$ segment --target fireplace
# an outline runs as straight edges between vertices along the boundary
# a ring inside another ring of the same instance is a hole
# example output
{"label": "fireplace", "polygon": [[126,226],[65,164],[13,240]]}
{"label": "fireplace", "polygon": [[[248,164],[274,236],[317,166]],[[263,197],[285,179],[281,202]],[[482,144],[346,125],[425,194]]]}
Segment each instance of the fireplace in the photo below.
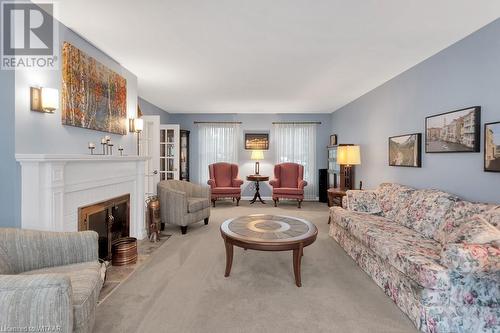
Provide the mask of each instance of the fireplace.
{"label": "fireplace", "polygon": [[111,260],[112,254],[112,246],[119,240],[130,235],[130,194],[128,194],[83,207],[78,208],[78,231],[92,230],[97,232],[99,236],[99,258],[105,260]]}

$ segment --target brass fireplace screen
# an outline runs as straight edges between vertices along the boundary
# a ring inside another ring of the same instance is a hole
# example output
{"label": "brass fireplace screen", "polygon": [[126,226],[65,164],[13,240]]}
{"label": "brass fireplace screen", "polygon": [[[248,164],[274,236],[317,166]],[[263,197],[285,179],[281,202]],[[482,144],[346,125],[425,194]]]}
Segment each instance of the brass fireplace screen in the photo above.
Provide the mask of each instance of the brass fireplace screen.
{"label": "brass fireplace screen", "polygon": [[78,231],[92,230],[97,232],[99,236],[99,258],[105,260],[110,260],[112,245],[122,238],[129,236],[130,216],[130,194],[128,194],[87,206],[79,208],[78,213]]}

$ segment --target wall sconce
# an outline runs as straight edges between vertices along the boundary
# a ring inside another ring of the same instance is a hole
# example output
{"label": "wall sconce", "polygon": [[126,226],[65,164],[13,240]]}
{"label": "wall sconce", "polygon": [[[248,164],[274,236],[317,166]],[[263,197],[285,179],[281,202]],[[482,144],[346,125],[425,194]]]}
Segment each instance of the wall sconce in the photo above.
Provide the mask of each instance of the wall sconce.
{"label": "wall sconce", "polygon": [[32,111],[42,112],[49,113],[54,113],[55,110],[59,108],[59,92],[57,89],[49,88],[42,88],[30,87],[30,106]]}
{"label": "wall sconce", "polygon": [[143,119],[139,118],[130,118],[129,121],[129,131],[135,133],[137,133],[137,155],[140,156],[140,133],[143,131],[144,123]]}
{"label": "wall sconce", "polygon": [[129,121],[129,130],[130,132],[139,133],[143,131],[143,119],[139,118],[130,118]]}

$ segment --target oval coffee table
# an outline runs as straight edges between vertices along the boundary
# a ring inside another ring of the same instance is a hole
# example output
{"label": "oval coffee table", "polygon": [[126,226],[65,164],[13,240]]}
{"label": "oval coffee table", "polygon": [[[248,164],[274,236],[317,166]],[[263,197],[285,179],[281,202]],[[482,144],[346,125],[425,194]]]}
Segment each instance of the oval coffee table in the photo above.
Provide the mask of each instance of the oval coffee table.
{"label": "oval coffee table", "polygon": [[226,262],[225,277],[229,276],[232,265],[233,255],[233,246],[262,251],[293,251],[293,264],[296,286],[301,287],[301,276],[300,272],[301,258],[303,255],[303,248],[311,244],[316,240],[317,234],[317,229],[315,225],[308,221],[293,217],[272,215],[256,214],[226,220],[220,227],[222,238],[224,239],[226,251]]}

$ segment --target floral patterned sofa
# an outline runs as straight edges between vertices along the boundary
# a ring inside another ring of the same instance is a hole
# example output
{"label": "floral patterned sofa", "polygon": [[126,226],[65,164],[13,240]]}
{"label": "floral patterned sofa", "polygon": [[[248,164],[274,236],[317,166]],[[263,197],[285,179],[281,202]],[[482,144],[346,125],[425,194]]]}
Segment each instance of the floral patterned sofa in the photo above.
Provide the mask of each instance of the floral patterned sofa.
{"label": "floral patterned sofa", "polygon": [[439,190],[418,190],[402,185],[385,183],[373,191],[348,191],[343,201],[343,207],[332,207],[330,213],[331,223],[329,233],[359,265],[385,292],[422,332],[500,332],[500,206],[471,203]]}

